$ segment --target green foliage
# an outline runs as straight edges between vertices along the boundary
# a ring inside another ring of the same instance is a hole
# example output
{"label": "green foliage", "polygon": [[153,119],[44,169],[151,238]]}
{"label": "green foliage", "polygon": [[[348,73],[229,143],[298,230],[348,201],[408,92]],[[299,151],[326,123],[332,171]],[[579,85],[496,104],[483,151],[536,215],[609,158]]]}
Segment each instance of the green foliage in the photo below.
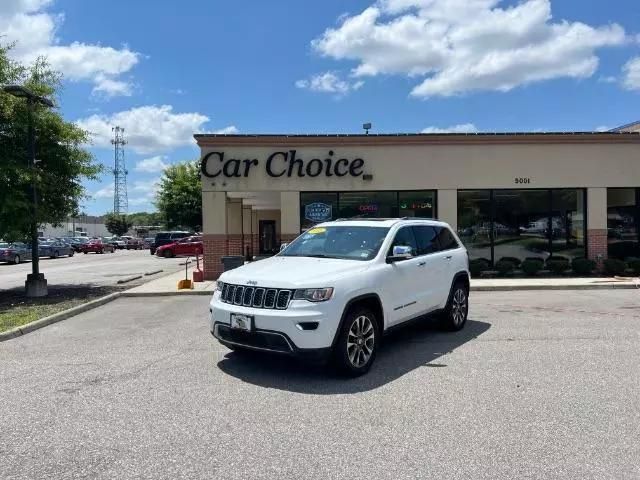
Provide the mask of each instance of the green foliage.
{"label": "green foliage", "polygon": [[596,262],[592,260],[584,258],[574,258],[571,263],[572,269],[575,274],[582,275],[589,275],[595,270],[596,266]]}
{"label": "green foliage", "polygon": [[507,256],[500,258],[499,262],[500,261],[507,261],[512,263],[517,267],[521,264],[521,260],[515,257],[512,257]]}
{"label": "green foliage", "polygon": [[172,229],[184,229],[192,231],[200,231],[202,223],[202,199],[199,162],[195,161],[177,164],[169,167],[163,173],[156,199],[156,205],[161,215],[165,219],[167,228]]}
{"label": "green foliage", "polygon": [[640,258],[632,257],[631,257],[627,259],[627,263],[629,267],[633,272],[635,274],[640,275]]}
{"label": "green foliage", "polygon": [[544,259],[543,259],[539,257],[527,257],[526,256],[525,261],[531,261],[541,263],[539,264],[544,265]]}
{"label": "green foliage", "polygon": [[469,265],[469,269],[472,277],[476,278],[480,276],[483,271],[489,270],[490,265],[488,261],[485,259],[478,258],[480,259],[476,259],[470,260]]}
{"label": "green foliage", "polygon": [[565,272],[569,269],[570,265],[567,259],[563,257],[552,257],[546,261],[546,268],[552,272],[556,274],[561,274]]}
{"label": "green foliage", "polygon": [[528,275],[532,276],[537,274],[543,267],[543,262],[538,259],[526,259],[521,265],[521,269]]}
{"label": "green foliage", "polygon": [[626,266],[625,262],[621,260],[617,259],[604,259],[603,264],[605,274],[612,276],[619,275],[623,274],[625,272]]}
{"label": "green foliage", "polygon": [[513,262],[506,260],[499,260],[495,265],[496,270],[498,271],[501,276],[505,276],[512,272],[515,268],[515,264]]}
{"label": "green foliage", "polygon": [[[14,97],[0,90],[0,238],[24,238],[29,235],[33,218],[31,184],[34,180],[37,186],[39,202],[37,224],[47,223],[58,224],[78,211],[80,203],[86,196],[81,182],[86,179],[97,179],[101,169],[89,151],[83,147],[89,142],[89,134],[72,123],[65,120],[56,108],[48,108],[38,104],[34,105],[33,121],[36,134],[36,158],[40,161],[35,169],[31,169],[28,163],[28,139],[29,109],[27,100]],[[11,60],[8,55],[10,47],[0,45],[0,85],[21,84],[38,95],[47,97],[55,103],[61,87],[61,75],[50,69],[45,59],[39,58],[33,65],[25,66]]]}
{"label": "green foliage", "polygon": [[164,226],[164,221],[160,213],[156,212],[136,212],[128,215],[128,219],[132,224],[134,226]]}
{"label": "green foliage", "polygon": [[117,215],[114,213],[110,213],[105,216],[105,226],[108,231],[114,235],[121,236],[127,233],[133,224],[125,215]]}

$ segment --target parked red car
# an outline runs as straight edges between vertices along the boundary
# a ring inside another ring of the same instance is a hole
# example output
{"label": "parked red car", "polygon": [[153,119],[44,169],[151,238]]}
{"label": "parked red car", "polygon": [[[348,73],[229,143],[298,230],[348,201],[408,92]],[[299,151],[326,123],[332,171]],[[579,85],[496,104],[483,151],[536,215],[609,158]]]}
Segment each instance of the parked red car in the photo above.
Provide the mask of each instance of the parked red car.
{"label": "parked red car", "polygon": [[202,237],[198,236],[192,236],[183,238],[173,243],[161,246],[156,249],[156,255],[162,257],[170,258],[176,256],[189,256],[202,255],[203,251],[203,244]]}
{"label": "parked red car", "polygon": [[115,249],[113,245],[102,241],[101,239],[92,239],[85,244],[81,246],[81,251],[85,254],[92,252],[101,254],[107,252],[114,253]]}

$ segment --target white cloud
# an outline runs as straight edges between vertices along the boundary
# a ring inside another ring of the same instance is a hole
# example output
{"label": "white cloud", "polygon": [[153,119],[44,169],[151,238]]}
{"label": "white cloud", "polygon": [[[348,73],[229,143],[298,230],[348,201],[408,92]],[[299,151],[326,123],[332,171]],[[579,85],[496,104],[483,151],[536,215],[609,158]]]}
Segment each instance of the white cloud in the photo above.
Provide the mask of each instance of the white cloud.
{"label": "white cloud", "polygon": [[347,17],[337,28],[329,28],[318,38],[312,42],[312,47],[322,55],[340,60],[350,60],[358,62],[352,74],[360,77],[384,74],[397,74],[419,77],[423,80],[412,89],[412,95],[425,98],[431,96],[449,96],[477,90],[507,91],[521,85],[558,78],[583,78],[593,76],[599,61],[595,53],[598,48],[624,44],[627,40],[624,29],[617,24],[595,27],[578,22],[552,21],[550,0],[524,0],[514,6],[501,6],[502,0],[380,0],[359,14]]}
{"label": "white cloud", "polygon": [[50,13],[45,10],[52,2],[48,0],[0,0],[0,37],[4,43],[16,42],[15,48],[10,51],[11,56],[27,64],[42,56],[46,57],[53,68],[62,72],[66,78],[75,81],[90,81],[94,83],[94,91],[108,96],[123,95],[130,95],[131,86],[118,77],[131,70],[139,61],[141,55],[124,46],[119,49],[107,46],[77,42],[63,45],[56,34],[64,22],[64,15]]}
{"label": "white cloud", "polygon": [[107,98],[118,96],[132,96],[133,85],[131,83],[106,77],[103,75],[98,75],[96,78],[96,83],[92,91],[92,94],[97,95],[101,95]]}
{"label": "white cloud", "polygon": [[[158,106],[150,105],[130,109],[109,115],[95,114],[77,121],[80,127],[91,132],[94,144],[99,147],[111,147],[112,127],[117,125],[125,129],[125,138],[128,143],[128,147],[140,154],[151,154],[165,152],[175,148],[194,144],[193,133],[204,133],[203,125],[209,121],[208,117],[197,112],[181,113],[173,113],[173,106],[167,105]],[[236,133],[237,129],[233,125],[218,131],[224,133]]]}
{"label": "white cloud", "polygon": [[92,194],[93,199],[94,198],[113,198],[114,194],[114,186],[112,185],[108,185],[98,190]]}
{"label": "white cloud", "polygon": [[212,131],[207,133],[219,134],[221,135],[223,134],[228,135],[232,134],[236,134],[240,131],[236,127],[232,125],[221,129]]}
{"label": "white cloud", "polygon": [[329,71],[319,74],[313,75],[308,79],[299,80],[295,82],[295,87],[303,89],[308,89],[315,92],[332,93],[341,96],[348,94],[349,92],[357,90],[363,86],[364,82],[360,80],[351,82],[340,78],[335,72]]}
{"label": "white cloud", "polygon": [[611,127],[603,125],[599,126],[598,125],[595,129],[596,132],[606,132],[612,129]]}
{"label": "white cloud", "polygon": [[623,80],[623,85],[626,89],[631,90],[640,90],[640,57],[634,57],[628,62],[624,65],[623,70],[624,77]]}
{"label": "white cloud", "polygon": [[159,155],[138,161],[134,169],[139,172],[152,173],[158,173],[162,171],[170,165],[164,161],[168,157]]}
{"label": "white cloud", "polygon": [[444,128],[434,127],[435,126],[428,127],[422,130],[421,133],[433,134],[446,133],[478,133],[478,128],[474,124],[470,123],[464,124],[459,124]]}

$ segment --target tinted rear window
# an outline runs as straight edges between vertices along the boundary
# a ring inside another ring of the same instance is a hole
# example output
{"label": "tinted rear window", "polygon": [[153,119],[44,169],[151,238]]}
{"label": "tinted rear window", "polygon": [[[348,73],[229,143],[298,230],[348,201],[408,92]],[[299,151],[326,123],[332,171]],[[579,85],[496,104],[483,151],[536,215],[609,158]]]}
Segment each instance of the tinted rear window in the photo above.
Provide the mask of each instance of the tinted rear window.
{"label": "tinted rear window", "polygon": [[449,229],[445,227],[434,227],[438,233],[438,241],[441,250],[445,250],[454,249],[459,247],[458,243],[453,235]]}
{"label": "tinted rear window", "polygon": [[161,232],[157,234],[155,238],[158,239],[166,239],[170,238],[171,234],[167,232]]}

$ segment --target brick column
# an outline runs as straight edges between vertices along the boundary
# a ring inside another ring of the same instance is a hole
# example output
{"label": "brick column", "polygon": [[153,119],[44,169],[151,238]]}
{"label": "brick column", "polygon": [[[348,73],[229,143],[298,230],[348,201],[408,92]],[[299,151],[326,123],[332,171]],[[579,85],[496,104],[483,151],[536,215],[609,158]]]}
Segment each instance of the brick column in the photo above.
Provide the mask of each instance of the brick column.
{"label": "brick column", "polygon": [[221,257],[227,255],[228,249],[227,234],[203,234],[203,241],[204,248],[203,257],[203,262],[204,278],[208,280],[214,280],[218,278],[223,271],[223,266],[221,262]]}
{"label": "brick column", "polygon": [[593,260],[606,259],[608,255],[608,246],[607,229],[590,229],[587,231],[588,253],[588,258]]}
{"label": "brick column", "polygon": [[[588,250],[587,254],[588,258],[597,261],[599,257],[601,260],[606,259],[608,255],[607,234],[607,188],[587,188],[587,238]],[[602,270],[602,262],[598,261],[597,270]]]}

